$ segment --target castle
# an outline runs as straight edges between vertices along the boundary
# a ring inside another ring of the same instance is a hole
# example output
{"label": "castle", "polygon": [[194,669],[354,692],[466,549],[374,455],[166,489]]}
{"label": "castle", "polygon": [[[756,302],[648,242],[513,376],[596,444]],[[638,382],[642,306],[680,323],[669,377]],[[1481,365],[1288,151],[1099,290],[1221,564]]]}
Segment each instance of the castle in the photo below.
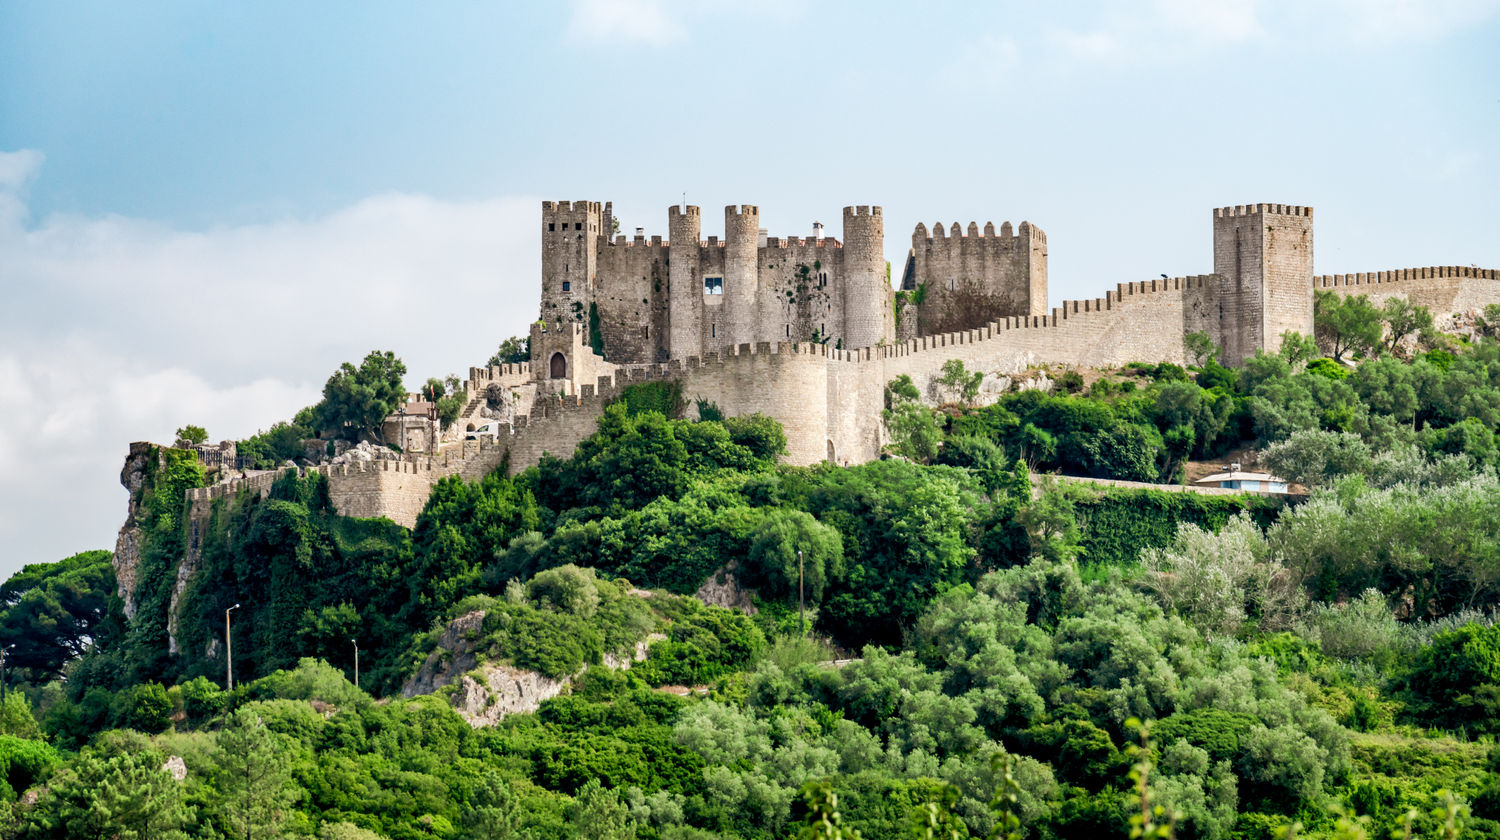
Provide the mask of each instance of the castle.
{"label": "castle", "polygon": [[[787,464],[858,463],[878,458],[886,441],[881,415],[886,384],[904,374],[931,397],[943,363],[955,358],[993,382],[1039,365],[1107,367],[1135,361],[1186,363],[1185,335],[1205,332],[1230,364],[1279,345],[1284,331],[1312,334],[1314,289],[1369,295],[1376,304],[1396,295],[1427,306],[1440,317],[1500,302],[1500,271],[1451,266],[1314,276],[1312,208],[1264,203],[1213,210],[1213,273],[1121,283],[1100,297],[1047,308],[1047,238],[1035,225],[916,226],[897,292],[885,264],[881,207],[844,207],[842,241],[832,237],[782,238],[766,236],[753,205],[725,208],[725,237],[702,239],[699,207],[669,208],[669,239],[615,236],[610,203],[543,202],[540,319],[531,327],[531,361],[469,370],[463,416],[445,443],[432,431],[413,430],[407,418],[386,427],[407,453],[401,459],[311,468],[328,475],[334,505],[349,516],[386,516],[410,527],[436,479],[453,473],[473,480],[506,462],[514,472],[535,464],[545,452],[565,457],[594,430],[606,404],[632,383],[669,380],[680,383],[690,415],[711,402],[725,415],[763,413],[782,423],[788,440]],[[195,516],[205,515],[211,502],[247,486],[264,492],[273,476],[255,477],[189,492]],[[462,441],[464,431],[499,420],[503,433]]]}

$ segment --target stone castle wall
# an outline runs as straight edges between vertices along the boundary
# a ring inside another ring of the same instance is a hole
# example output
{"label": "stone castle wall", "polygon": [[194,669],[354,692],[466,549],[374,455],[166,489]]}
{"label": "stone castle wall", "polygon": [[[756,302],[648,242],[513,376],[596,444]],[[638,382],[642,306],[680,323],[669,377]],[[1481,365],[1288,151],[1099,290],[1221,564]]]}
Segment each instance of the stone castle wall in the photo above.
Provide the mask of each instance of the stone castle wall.
{"label": "stone castle wall", "polygon": [[1427,306],[1435,316],[1481,310],[1486,305],[1500,302],[1500,271],[1466,266],[1436,266],[1430,267],[1350,274],[1322,275],[1313,278],[1313,289],[1319,291],[1330,291],[1346,295],[1367,295],[1377,307],[1392,297],[1404,297],[1417,304]]}
{"label": "stone castle wall", "polygon": [[1009,221],[1002,223],[998,235],[992,222],[986,222],[982,232],[976,222],[969,222],[966,233],[956,221],[946,232],[942,223],[935,223],[929,236],[927,225],[919,223],[913,233],[908,282],[903,280],[903,287],[927,286],[923,303],[917,309],[914,337],[967,313],[954,312],[955,307],[973,304],[969,296],[974,292],[984,295],[990,317],[1046,314],[1047,299],[1047,258],[1045,233],[1024,220],[1016,232]]}

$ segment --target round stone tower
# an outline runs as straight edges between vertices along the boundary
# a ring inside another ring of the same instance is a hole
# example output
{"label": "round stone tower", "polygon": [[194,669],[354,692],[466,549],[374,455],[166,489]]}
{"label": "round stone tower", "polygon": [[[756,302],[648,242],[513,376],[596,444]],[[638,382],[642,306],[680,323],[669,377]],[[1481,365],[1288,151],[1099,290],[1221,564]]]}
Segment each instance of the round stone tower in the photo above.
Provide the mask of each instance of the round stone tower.
{"label": "round stone tower", "polygon": [[883,220],[880,206],[852,206],[843,208],[844,243],[842,253],[844,284],[843,289],[844,327],[843,344],[845,349],[857,349],[895,340],[891,298],[892,290],[886,275],[886,266],[883,249]]}
{"label": "round stone tower", "polygon": [[667,349],[670,358],[678,359],[701,354],[701,317],[703,297],[699,255],[701,224],[700,208],[696,206],[674,206],[669,207],[669,336]]}
{"label": "round stone tower", "polygon": [[756,342],[758,335],[757,291],[758,241],[759,222],[758,207],[748,205],[738,206],[730,205],[725,208],[724,304],[724,318],[727,335],[725,344],[730,346]]}

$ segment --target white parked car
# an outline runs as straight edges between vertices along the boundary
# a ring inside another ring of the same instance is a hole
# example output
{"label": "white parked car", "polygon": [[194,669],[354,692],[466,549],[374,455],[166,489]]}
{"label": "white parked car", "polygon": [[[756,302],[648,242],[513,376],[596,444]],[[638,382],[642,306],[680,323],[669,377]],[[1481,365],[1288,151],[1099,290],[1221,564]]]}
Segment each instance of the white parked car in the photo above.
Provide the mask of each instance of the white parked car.
{"label": "white parked car", "polygon": [[508,432],[508,424],[493,420],[465,433],[465,440],[478,440],[484,437],[496,438],[502,433],[502,429]]}

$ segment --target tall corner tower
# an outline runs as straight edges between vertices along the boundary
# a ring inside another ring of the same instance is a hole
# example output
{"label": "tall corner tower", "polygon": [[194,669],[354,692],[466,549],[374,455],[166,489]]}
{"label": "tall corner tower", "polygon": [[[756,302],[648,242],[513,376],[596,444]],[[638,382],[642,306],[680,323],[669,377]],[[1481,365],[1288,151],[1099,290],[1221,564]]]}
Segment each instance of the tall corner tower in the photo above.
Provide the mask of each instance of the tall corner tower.
{"label": "tall corner tower", "polygon": [[700,252],[701,218],[699,206],[674,206],[669,207],[669,230],[668,315],[669,321],[667,351],[670,358],[679,359],[701,354],[702,279],[700,273]]}
{"label": "tall corner tower", "polygon": [[542,205],[542,280],[541,319],[549,324],[572,323],[587,323],[589,305],[595,301],[599,237],[606,235],[602,228],[602,211],[600,203],[591,201],[559,202],[544,201]]}
{"label": "tall corner tower", "polygon": [[891,305],[892,290],[887,278],[883,246],[883,220],[881,206],[860,206],[843,207],[843,224],[844,242],[842,251],[843,269],[844,348],[856,349],[894,340],[894,318]]}
{"label": "tall corner tower", "polygon": [[1048,259],[1047,240],[1045,232],[1027,221],[1022,221],[1019,228],[1020,247],[1023,251],[1024,283],[1027,304],[1027,314],[1035,316],[1048,314]]}
{"label": "tall corner tower", "polygon": [[1282,332],[1290,330],[1309,336],[1313,335],[1313,211],[1311,207],[1263,203],[1219,208],[1214,211],[1214,271],[1220,278],[1220,325],[1224,362],[1231,364],[1243,361],[1261,348],[1273,353],[1280,349]]}
{"label": "tall corner tower", "polygon": [[726,344],[731,345],[756,342],[758,336],[758,242],[759,220],[758,207],[750,205],[725,206],[724,313],[727,335]]}

